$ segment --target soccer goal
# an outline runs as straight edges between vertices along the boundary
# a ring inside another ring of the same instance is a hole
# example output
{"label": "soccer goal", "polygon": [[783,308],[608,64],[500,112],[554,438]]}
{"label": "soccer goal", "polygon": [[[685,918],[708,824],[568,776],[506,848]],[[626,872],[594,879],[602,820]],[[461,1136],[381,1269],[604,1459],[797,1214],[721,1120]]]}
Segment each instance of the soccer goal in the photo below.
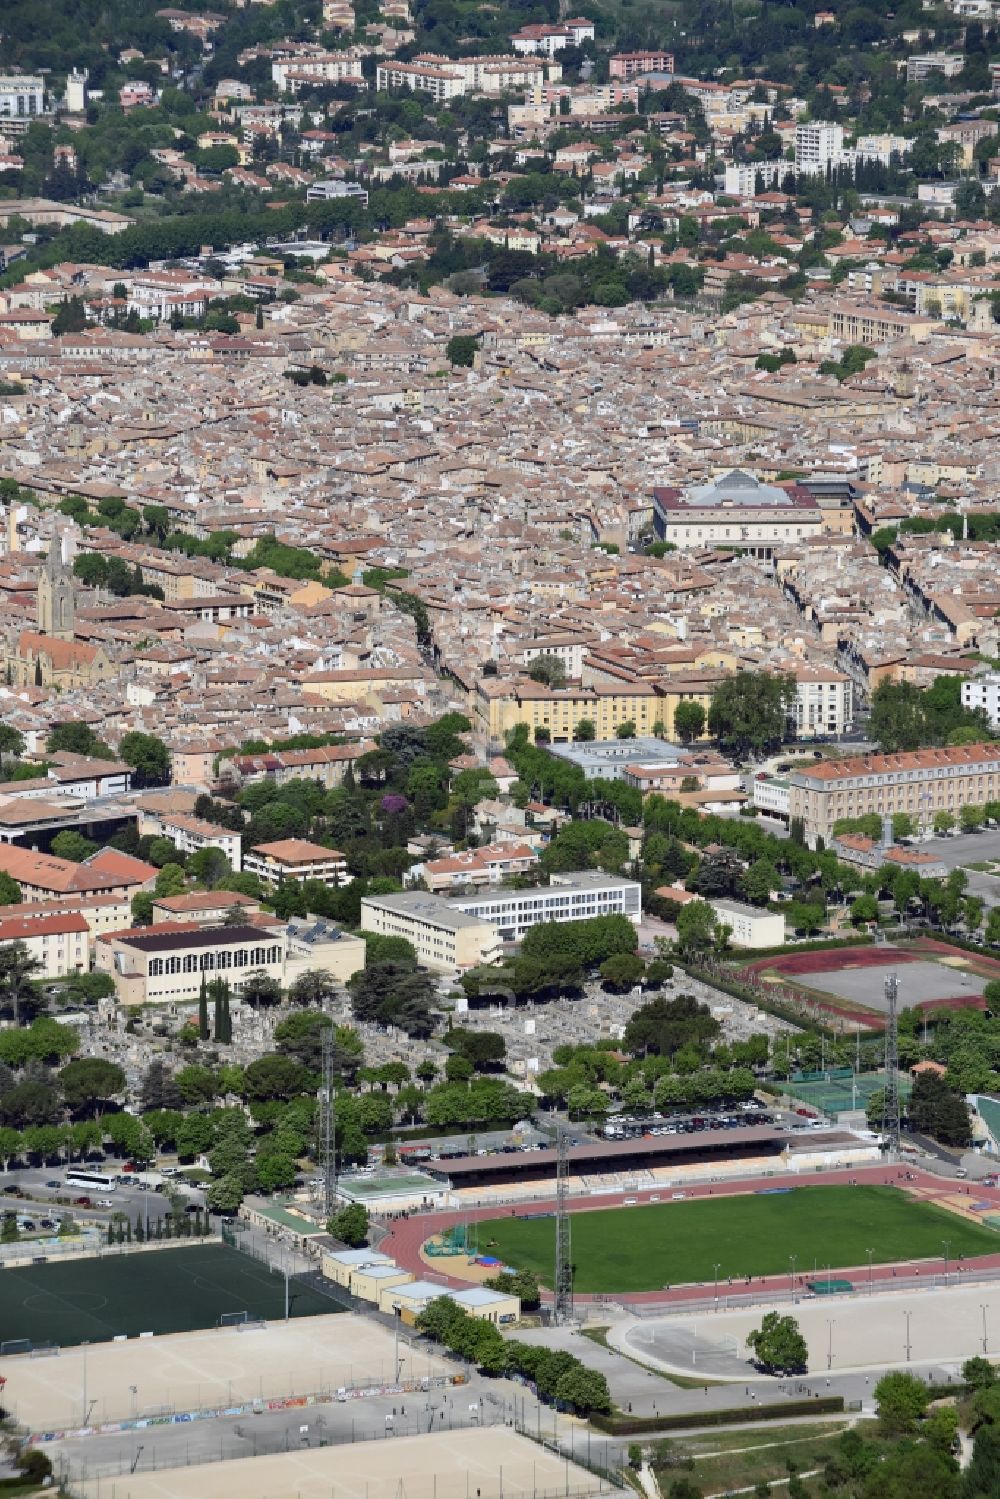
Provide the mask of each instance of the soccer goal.
{"label": "soccer goal", "polygon": [[218,1326],[223,1327],[238,1327],[245,1324],[250,1314],[245,1310],[236,1312],[225,1312],[221,1314],[218,1322]]}
{"label": "soccer goal", "polygon": [[237,1330],[241,1330],[266,1326],[266,1319],[260,1314],[245,1310],[237,1312],[229,1312],[221,1314],[218,1325],[222,1327],[232,1327]]}
{"label": "soccer goal", "polygon": [[16,1339],[12,1340],[0,1341],[0,1356],[9,1356],[28,1353],[32,1352],[33,1344],[31,1339]]}

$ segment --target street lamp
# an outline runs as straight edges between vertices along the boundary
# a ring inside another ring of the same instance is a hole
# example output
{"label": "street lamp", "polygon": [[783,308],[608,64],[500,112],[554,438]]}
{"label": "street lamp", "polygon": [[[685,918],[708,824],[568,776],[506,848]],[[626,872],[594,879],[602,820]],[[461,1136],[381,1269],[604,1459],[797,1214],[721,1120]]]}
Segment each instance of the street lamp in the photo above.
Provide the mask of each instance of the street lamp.
{"label": "street lamp", "polygon": [[832,1334],[835,1323],[835,1319],[828,1319],[828,1358],[827,1362],[828,1372],[832,1367]]}
{"label": "street lamp", "polygon": [[906,1358],[907,1363],[911,1360],[911,1350],[910,1327],[911,1312],[905,1309],[904,1314],[906,1322],[906,1342],[905,1344]]}
{"label": "street lamp", "polygon": [[948,1284],[949,1270],[950,1239],[942,1239],[942,1243],[944,1250],[945,1284],[946,1288]]}
{"label": "street lamp", "polygon": [[873,1272],[872,1261],[874,1250],[873,1248],[867,1248],[866,1252],[868,1259],[868,1283],[869,1295],[871,1295],[873,1290]]}
{"label": "street lamp", "polygon": [[714,1293],[715,1303],[718,1307],[719,1294],[718,1287],[718,1283],[720,1267],[720,1263],[714,1263],[714,1272],[715,1280]]}
{"label": "street lamp", "polygon": [[794,1296],[797,1259],[797,1255],[789,1254],[791,1289]]}
{"label": "street lamp", "polygon": [[983,1356],[987,1356],[987,1335],[986,1318],[987,1308],[985,1304],[980,1304],[980,1308],[982,1316],[983,1336],[982,1334]]}

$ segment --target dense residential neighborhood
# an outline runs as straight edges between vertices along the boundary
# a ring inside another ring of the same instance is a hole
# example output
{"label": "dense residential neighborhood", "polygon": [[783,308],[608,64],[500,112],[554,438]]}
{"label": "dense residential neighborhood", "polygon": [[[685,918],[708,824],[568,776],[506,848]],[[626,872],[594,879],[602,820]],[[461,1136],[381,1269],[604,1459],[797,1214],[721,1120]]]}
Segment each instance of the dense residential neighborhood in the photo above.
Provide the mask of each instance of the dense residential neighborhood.
{"label": "dense residential neighborhood", "polygon": [[997,366],[1000,355],[1000,4],[995,0],[903,0],[892,10],[840,0],[475,5],[467,0],[227,0],[212,10],[145,0],[5,0],[0,28],[0,1487],[76,1498],[351,1493],[368,1499],[583,1498],[633,1487],[651,1499],[783,1493],[791,1499],[988,1499],[1000,1491],[996,1268],[1000,1205],[1000,533]]}

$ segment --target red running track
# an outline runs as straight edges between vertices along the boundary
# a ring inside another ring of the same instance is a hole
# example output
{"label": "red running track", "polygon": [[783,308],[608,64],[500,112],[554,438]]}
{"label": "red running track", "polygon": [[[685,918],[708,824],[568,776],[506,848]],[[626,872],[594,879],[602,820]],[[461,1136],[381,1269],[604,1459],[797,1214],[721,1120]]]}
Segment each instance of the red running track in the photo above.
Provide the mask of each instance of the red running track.
{"label": "red running track", "polygon": [[[622,1206],[626,1198],[648,1203],[649,1193],[659,1191],[662,1203],[665,1191],[683,1190],[685,1200],[759,1193],[778,1186],[806,1190],[835,1185],[896,1185],[920,1200],[932,1201],[960,1194],[978,1202],[988,1202],[1000,1213],[1000,1188],[989,1188],[974,1183],[945,1181],[920,1169],[880,1165],[835,1171],[803,1180],[759,1178],[678,1188],[652,1187],[570,1199],[570,1212],[592,1211]],[[431,1268],[419,1253],[424,1241],[458,1223],[555,1212],[555,1197],[518,1204],[423,1213],[406,1218],[388,1220],[388,1232],[377,1247],[418,1278],[425,1278]],[[706,1282],[624,1295],[613,1299],[634,1304],[705,1299]],[[787,1291],[792,1284],[789,1272],[776,1276],[753,1278],[752,1287],[756,1294],[763,1290]],[[445,1274],[446,1259],[434,1262],[433,1274],[455,1289],[463,1289],[474,1282]],[[891,1281],[904,1261],[872,1266],[872,1281]],[[962,1263],[971,1267],[1000,1269],[1000,1252],[989,1256],[967,1257]],[[848,1278],[861,1270],[867,1278],[870,1269],[866,1266],[830,1267],[830,1278]],[[595,1300],[594,1295],[576,1295],[574,1299],[583,1303]],[[807,1277],[803,1271],[796,1276],[799,1286]]]}

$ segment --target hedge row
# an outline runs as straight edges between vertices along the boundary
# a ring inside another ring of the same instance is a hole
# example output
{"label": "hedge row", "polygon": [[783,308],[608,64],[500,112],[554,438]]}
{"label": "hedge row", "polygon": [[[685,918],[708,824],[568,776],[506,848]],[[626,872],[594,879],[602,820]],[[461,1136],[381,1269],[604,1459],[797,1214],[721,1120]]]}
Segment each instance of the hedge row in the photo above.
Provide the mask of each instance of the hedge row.
{"label": "hedge row", "polygon": [[838,1414],[844,1412],[844,1396],[818,1396],[810,1400],[796,1400],[768,1405],[757,1405],[710,1411],[702,1411],[644,1418],[631,1416],[591,1414],[590,1421],[593,1427],[609,1435],[626,1436],[652,1433],[668,1429],[681,1429],[692,1427],[717,1426],[775,1420],[820,1414]]}

